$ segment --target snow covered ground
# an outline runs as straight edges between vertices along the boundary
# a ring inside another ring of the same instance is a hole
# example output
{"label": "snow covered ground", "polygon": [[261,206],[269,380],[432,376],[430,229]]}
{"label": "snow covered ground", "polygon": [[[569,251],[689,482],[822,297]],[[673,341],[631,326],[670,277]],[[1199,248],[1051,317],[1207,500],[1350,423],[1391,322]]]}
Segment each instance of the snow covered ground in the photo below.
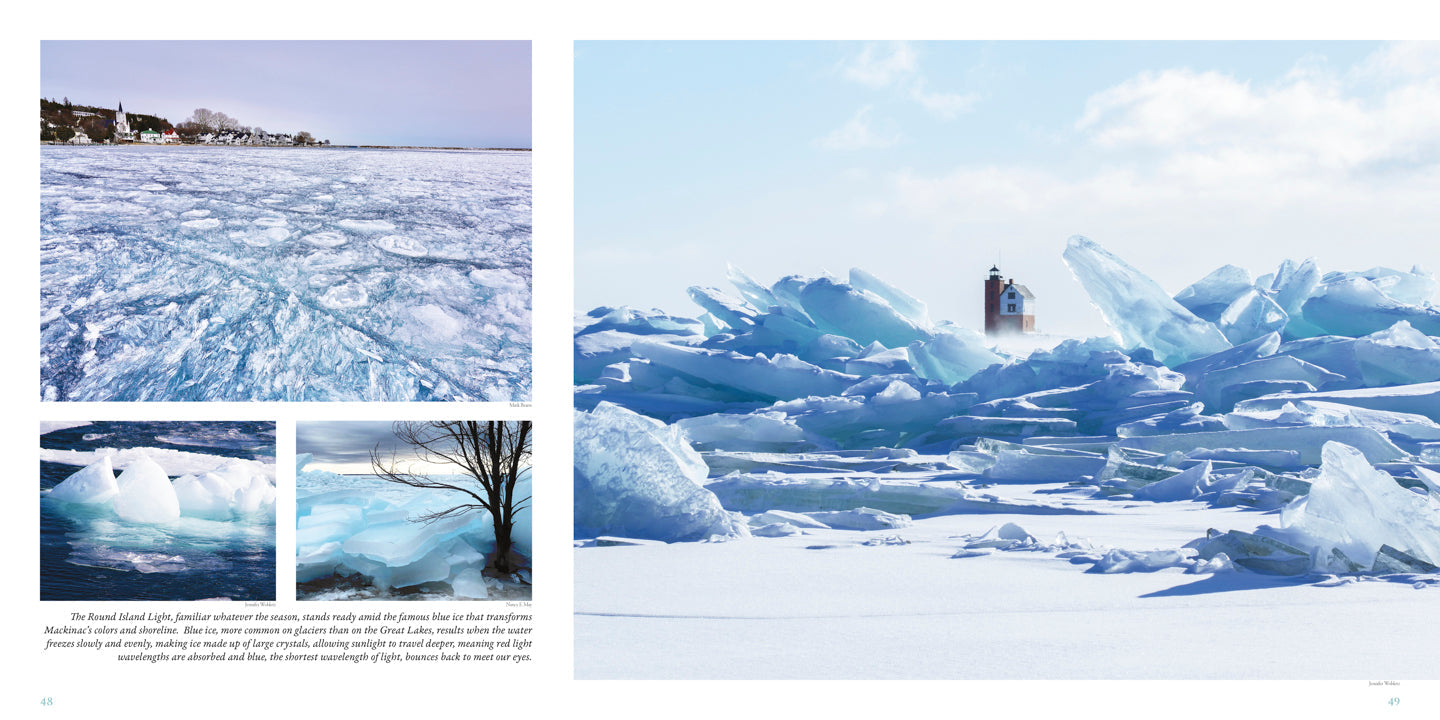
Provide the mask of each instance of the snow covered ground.
{"label": "snow covered ground", "polygon": [[1260,278],[1226,265],[1173,296],[1090,239],[1074,237],[1064,258],[1115,331],[1115,337],[996,344],[968,329],[929,319],[924,303],[858,269],[847,278],[788,276],[767,287],[732,267],[735,296],[713,288],[690,288],[699,318],[607,306],[576,319],[575,532],[576,675],[582,678],[1324,679],[1431,679],[1440,626],[1430,621],[1440,593],[1440,324],[1435,277],[1421,269],[1321,273],[1315,260],[1289,261]]}
{"label": "snow covered ground", "polygon": [[209,148],[44,148],[41,157],[41,392],[45,400],[384,400],[529,400],[531,384],[531,186],[529,153]]}
{"label": "snow covered ground", "polygon": [[[864,531],[810,529],[802,536],[576,549],[576,678],[874,679],[1430,679],[1435,670],[1424,662],[1440,644],[1440,625],[1426,621],[1440,602],[1436,576],[1401,576],[1320,584],[1318,579],[1235,572],[1188,574],[1180,568],[1118,574],[1091,573],[1052,550],[985,550],[983,555],[955,558],[967,540],[1009,521],[1046,544],[1060,533],[1098,548],[1175,549],[1214,528],[1249,530],[1275,518],[1255,511],[1209,508],[1200,503],[1120,503],[1068,498],[1066,504],[1105,515],[951,515],[915,521],[909,528]],[[1052,485],[1027,486],[1015,495],[1054,500]]]}

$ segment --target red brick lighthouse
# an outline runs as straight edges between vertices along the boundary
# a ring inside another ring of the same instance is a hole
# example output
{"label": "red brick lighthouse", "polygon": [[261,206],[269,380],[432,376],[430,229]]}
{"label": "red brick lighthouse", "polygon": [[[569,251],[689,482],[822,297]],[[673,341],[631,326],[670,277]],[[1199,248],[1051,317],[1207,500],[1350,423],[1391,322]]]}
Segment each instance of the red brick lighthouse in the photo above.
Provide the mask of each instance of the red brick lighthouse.
{"label": "red brick lighthouse", "polygon": [[985,282],[985,335],[990,336],[1030,333],[1035,333],[1035,319],[1034,315],[1035,297],[1026,287],[1015,283],[1013,279],[1004,281],[997,266],[992,266]]}

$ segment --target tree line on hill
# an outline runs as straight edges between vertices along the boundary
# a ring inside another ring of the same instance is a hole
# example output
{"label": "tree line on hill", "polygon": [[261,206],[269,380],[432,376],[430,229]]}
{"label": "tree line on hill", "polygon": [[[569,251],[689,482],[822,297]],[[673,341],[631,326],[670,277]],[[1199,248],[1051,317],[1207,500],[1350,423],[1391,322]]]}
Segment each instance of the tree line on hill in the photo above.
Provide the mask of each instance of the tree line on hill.
{"label": "tree line on hill", "polygon": [[[93,106],[73,105],[67,97],[61,101],[49,100],[41,98],[41,141],[67,142],[79,131],[83,132],[94,142],[115,141],[115,110]],[[151,115],[127,112],[127,120],[132,130],[137,133],[147,130],[163,133],[173,127],[167,119]]]}

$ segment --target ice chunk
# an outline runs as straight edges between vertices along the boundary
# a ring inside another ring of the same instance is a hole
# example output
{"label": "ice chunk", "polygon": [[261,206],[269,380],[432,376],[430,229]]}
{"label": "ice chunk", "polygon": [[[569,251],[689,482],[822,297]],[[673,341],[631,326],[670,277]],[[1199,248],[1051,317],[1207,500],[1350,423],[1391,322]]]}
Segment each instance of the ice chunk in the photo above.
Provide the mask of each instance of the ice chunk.
{"label": "ice chunk", "polygon": [[910,348],[898,348],[887,350],[877,342],[868,346],[859,354],[845,360],[844,371],[849,374],[864,376],[904,374],[914,372],[927,379],[931,379],[930,374],[915,367],[917,363],[912,363]]}
{"label": "ice chunk", "polygon": [[913,523],[908,515],[890,513],[866,507],[861,507],[852,510],[804,513],[809,517],[835,529],[858,530],[876,530],[908,527]]}
{"label": "ice chunk", "polygon": [[590,383],[601,377],[608,366],[627,361],[632,357],[631,346],[641,340],[665,343],[694,344],[704,339],[698,334],[679,334],[675,335],[653,334],[640,335],[618,330],[603,330],[576,336],[574,350],[574,377],[576,384]]}
{"label": "ice chunk", "polygon": [[1235,265],[1226,265],[1213,271],[1200,280],[1184,289],[1174,296],[1175,301],[1198,317],[1211,322],[1217,321],[1227,308],[1239,298],[1252,289],[1252,282],[1248,271]]}
{"label": "ice chunk", "polygon": [[1145,419],[1121,424],[1116,428],[1117,436],[1122,437],[1217,431],[1227,429],[1225,422],[1217,416],[1207,416],[1202,414],[1204,407],[1203,403],[1196,402],[1174,410],[1152,416]]}
{"label": "ice chunk", "polygon": [[301,583],[310,582],[330,576],[335,573],[336,567],[342,556],[340,541],[332,541],[316,546],[302,546],[297,544],[296,573],[296,582]]}
{"label": "ice chunk", "polygon": [[1433,301],[1437,290],[1437,282],[1434,276],[1415,265],[1410,272],[1405,272],[1383,267],[1378,267],[1356,274],[1370,281],[1385,294],[1398,302],[1413,305],[1422,305]]}
{"label": "ice chunk", "polygon": [[326,307],[334,309],[344,309],[362,306],[368,304],[369,300],[368,294],[363,285],[351,282],[333,286],[324,295],[319,298],[319,302]]}
{"label": "ice chunk", "polygon": [[1399,302],[1388,296],[1372,282],[1362,277],[1347,276],[1326,282],[1303,306],[1304,319],[1329,334],[1356,337],[1383,330],[1401,321],[1406,321],[1415,329],[1428,335],[1440,335],[1440,310],[1430,306],[1413,305]]}
{"label": "ice chunk", "polygon": [[52,488],[48,496],[53,500],[83,504],[107,502],[117,495],[119,491],[112,467],[110,456],[106,455],[83,469],[69,476],[63,481]]}
{"label": "ice chunk", "polygon": [[1262,409],[1249,406],[1226,415],[1224,424],[1235,430],[1294,425],[1333,426],[1358,426],[1371,428],[1390,437],[1414,441],[1425,440],[1440,440],[1440,424],[1418,414],[1376,410],[1316,400],[1286,402],[1278,409]]}
{"label": "ice chunk", "polygon": [[[727,278],[736,288],[749,305],[762,312],[769,312],[771,308],[782,304],[770,290],[761,285],[738,267],[727,263]],[[790,309],[798,311],[798,307]]]}
{"label": "ice chunk", "polygon": [[1282,263],[1270,286],[1275,301],[1286,314],[1292,317],[1299,316],[1304,302],[1313,292],[1320,280],[1320,274],[1314,258],[1308,258],[1298,266],[1292,261],[1287,259]]}
{"label": "ice chunk", "polygon": [[1353,344],[1354,355],[1366,385],[1371,387],[1429,382],[1440,380],[1440,342],[1414,329],[1408,322],[1400,321],[1391,327],[1356,340]]}
{"label": "ice chunk", "polygon": [[1022,546],[1032,546],[1036,544],[1037,540],[1020,526],[1014,523],[1007,522],[1001,525],[992,527],[980,536],[972,540],[966,541],[965,549],[991,548],[1004,549],[1017,549]]}
{"label": "ice chunk", "polygon": [[1069,240],[1064,259],[1086,290],[1112,329],[1116,330],[1127,347],[1149,348],[1161,362],[1172,366],[1227,349],[1232,345],[1215,326],[1196,316],[1171,298],[1151,279],[1087,238],[1073,235]]}
{"label": "ice chunk", "polygon": [[748,331],[756,326],[757,313],[742,302],[728,296],[714,288],[693,286],[688,289],[688,294],[693,301],[737,333]]}
{"label": "ice chunk", "polygon": [[1271,333],[1212,355],[1207,356],[1176,366],[1175,370],[1185,375],[1188,383],[1194,386],[1209,372],[1235,366],[1275,354],[1281,345],[1281,337],[1279,333]]}
{"label": "ice chunk", "polygon": [[117,479],[118,494],[114,498],[113,506],[117,514],[126,521],[145,523],[166,523],[176,521],[180,516],[180,505],[175,491],[163,468],[143,454],[130,464]]}
{"label": "ice chunk", "polygon": [[676,423],[699,449],[715,449],[764,451],[803,450],[815,447],[804,431],[782,412],[758,412],[746,415],[734,414],[715,414],[680,420]]}
{"label": "ice chunk", "polygon": [[1197,393],[1208,409],[1214,412],[1227,412],[1233,407],[1233,402],[1227,404],[1222,397],[1227,389],[1234,386],[1257,381],[1300,381],[1309,385],[1308,391],[1345,380],[1343,376],[1330,372],[1320,367],[1288,355],[1273,355],[1268,357],[1212,371],[1205,374],[1198,384]]}
{"label": "ice chunk", "polygon": [[[342,550],[349,555],[358,555],[393,568],[407,566],[422,559],[442,542],[453,538],[465,531],[473,519],[472,514],[444,518],[428,523],[399,522],[380,525],[371,525],[343,542]],[[448,576],[448,564],[444,573],[438,580]]]}
{"label": "ice chunk", "polygon": [[967,416],[963,415],[949,418],[940,422],[936,428],[956,437],[979,436],[1025,437],[1037,435],[1073,434],[1076,430],[1076,422],[1066,418],[1050,417],[1017,418],[997,417]]}
{"label": "ice chunk", "polygon": [[998,454],[993,465],[984,471],[985,478],[992,481],[1059,482],[1077,482],[1086,476],[1093,477],[1105,467],[1107,462],[1105,457],[1091,453],[1071,452],[1040,452],[1002,449]]}
{"label": "ice chunk", "polygon": [[1299,426],[1241,430],[1235,430],[1121,438],[1118,445],[1125,448],[1134,448],[1163,453],[1178,452],[1187,453],[1198,448],[1243,448],[1255,450],[1294,450],[1300,453],[1302,462],[1309,464],[1320,464],[1322,447],[1329,441],[1343,442],[1358,449],[1372,462],[1387,462],[1405,457],[1405,453],[1376,431],[1365,427],[1330,427]]}
{"label": "ice chunk", "polygon": [[859,268],[851,268],[849,275],[850,285],[857,290],[872,293],[882,299],[896,312],[921,329],[931,327],[926,304],[895,287],[888,284],[871,274]]}
{"label": "ice chunk", "polygon": [[[914,515],[938,513],[972,496],[962,487],[921,482],[917,480],[894,480],[874,478],[838,478],[833,475],[816,473],[729,474],[706,485],[726,508],[748,513],[759,513],[778,510],[806,513],[871,508],[877,511]],[[790,521],[787,517],[777,521]]]}
{"label": "ice chunk", "polygon": [[1237,410],[1245,411],[1278,409],[1291,402],[1307,401],[1318,401],[1384,411],[1417,414],[1440,423],[1440,381],[1383,388],[1343,390],[1269,396],[1248,400],[1237,404]]}
{"label": "ice chunk", "polygon": [[903,347],[913,342],[929,340],[929,332],[891,307],[882,297],[872,292],[861,290],[828,278],[818,278],[807,284],[800,294],[804,310],[822,332],[846,336],[864,345],[877,341],[888,348]]}
{"label": "ice chunk", "polygon": [[1289,315],[1270,297],[1251,288],[1237,298],[1221,315],[1216,324],[1231,343],[1240,344],[1283,330],[1287,326]]}
{"label": "ice chunk", "polygon": [[714,351],[648,342],[638,342],[631,349],[636,356],[718,385],[739,389],[763,398],[785,400],[814,395],[840,395],[848,385],[858,381],[858,377],[823,369],[787,354],[780,354],[770,359],[762,355],[748,357],[735,353]]}
{"label": "ice chunk", "polygon": [[248,483],[236,491],[232,501],[232,510],[241,515],[263,514],[268,513],[273,514],[273,508],[275,501],[275,490],[265,477],[255,475],[250,477]]}
{"label": "ice chunk", "polygon": [[771,510],[754,515],[750,518],[749,523],[752,527],[758,527],[776,524],[785,524],[799,528],[828,529],[829,526],[801,513],[781,510]]}
{"label": "ice chunk", "polygon": [[1301,547],[1317,547],[1316,564],[1334,568],[1331,549],[1338,550],[1348,559],[1363,566],[1372,566],[1381,547],[1389,545],[1432,565],[1440,563],[1440,501],[1405,490],[1389,475],[1372,467],[1359,450],[1337,442],[1325,444],[1319,477],[1314,480],[1309,493],[1284,508],[1281,515],[1280,536]]}
{"label": "ice chunk", "polygon": [[231,497],[234,492],[230,485],[214,473],[205,473],[199,476],[186,475],[179,478],[172,484],[180,506],[181,513],[187,516],[220,520],[228,520],[231,516]]}
{"label": "ice chunk", "polygon": [[803,534],[801,529],[788,523],[780,522],[753,527],[751,530],[752,536],[763,537],[785,537]]}
{"label": "ice chunk", "polygon": [[475,599],[488,599],[488,592],[483,574],[480,569],[468,568],[456,574],[451,581],[451,585],[456,595],[460,597]]}
{"label": "ice chunk", "polygon": [[1223,534],[1213,530],[1203,539],[1191,545],[1196,546],[1199,560],[1211,561],[1224,557],[1240,567],[1259,573],[1275,575],[1297,575],[1306,573],[1311,568],[1311,559],[1305,551],[1270,537],[1233,530]]}
{"label": "ice chunk", "polygon": [[1170,477],[1144,486],[1135,490],[1132,494],[1135,499],[1161,502],[1194,499],[1208,491],[1211,480],[1211,463],[1207,460]]}
{"label": "ice chunk", "polygon": [[937,331],[930,341],[912,343],[909,347],[909,356],[918,376],[950,385],[968,379],[981,370],[1002,361],[1000,357],[986,347],[984,337],[972,330],[951,326],[946,326]]}
{"label": "ice chunk", "polygon": [[725,510],[712,492],[701,486],[709,472],[702,458],[688,445],[679,430],[603,401],[592,412],[576,412],[574,437],[575,491],[575,529],[578,537],[611,534],[668,541],[699,540],[715,535],[749,535],[743,521]]}
{"label": "ice chunk", "polygon": [[1162,569],[1180,566],[1190,559],[1192,551],[1166,549],[1146,551],[1136,551],[1114,548],[1106,552],[1087,572],[1100,573],[1154,572]]}

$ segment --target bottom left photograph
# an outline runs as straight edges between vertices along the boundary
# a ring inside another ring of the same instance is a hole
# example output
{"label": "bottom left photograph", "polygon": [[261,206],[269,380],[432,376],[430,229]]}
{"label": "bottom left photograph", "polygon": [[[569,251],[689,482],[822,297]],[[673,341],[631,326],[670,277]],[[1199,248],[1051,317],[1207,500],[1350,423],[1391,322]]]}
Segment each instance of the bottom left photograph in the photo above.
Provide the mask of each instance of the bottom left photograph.
{"label": "bottom left photograph", "polygon": [[98,421],[40,423],[40,600],[274,600],[276,596],[276,447],[274,422],[132,422]]}

